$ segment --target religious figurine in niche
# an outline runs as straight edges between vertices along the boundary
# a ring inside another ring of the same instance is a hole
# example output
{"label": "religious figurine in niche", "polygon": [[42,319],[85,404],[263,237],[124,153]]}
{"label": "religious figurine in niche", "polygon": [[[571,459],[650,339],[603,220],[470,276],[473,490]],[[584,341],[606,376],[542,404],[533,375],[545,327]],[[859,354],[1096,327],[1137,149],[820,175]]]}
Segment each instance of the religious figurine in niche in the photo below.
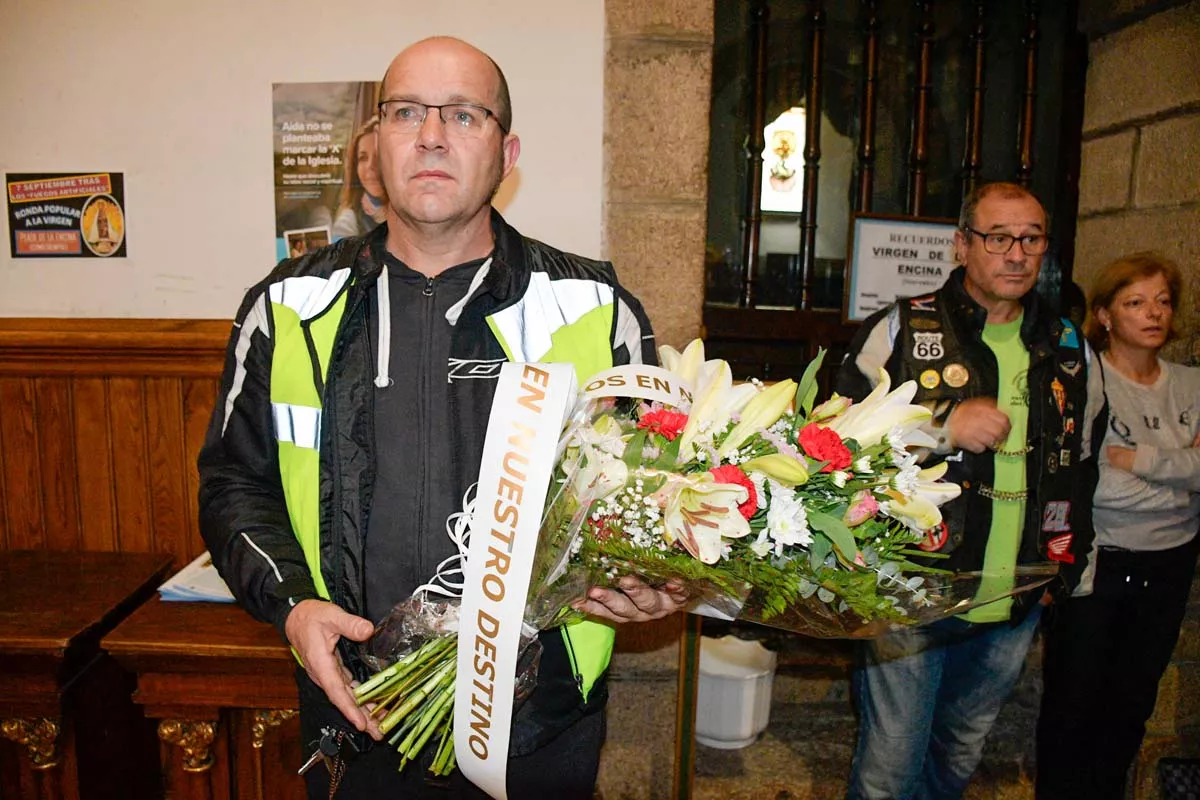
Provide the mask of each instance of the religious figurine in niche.
{"label": "religious figurine in niche", "polygon": [[794,131],[788,130],[777,130],[772,135],[771,150],[780,160],[771,166],[769,179],[772,189],[778,192],[790,192],[794,186],[796,178],[796,170],[788,164],[788,159],[796,150],[796,135]]}

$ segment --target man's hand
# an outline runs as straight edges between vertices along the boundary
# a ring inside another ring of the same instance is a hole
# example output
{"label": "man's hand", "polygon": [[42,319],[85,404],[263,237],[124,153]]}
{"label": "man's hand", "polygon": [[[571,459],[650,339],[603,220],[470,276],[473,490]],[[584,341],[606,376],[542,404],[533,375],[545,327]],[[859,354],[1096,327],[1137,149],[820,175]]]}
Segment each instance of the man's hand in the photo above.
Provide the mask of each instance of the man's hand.
{"label": "man's hand", "polygon": [[1112,467],[1132,473],[1136,454],[1136,448],[1129,448],[1117,446],[1107,446],[1106,451],[1107,458]]}
{"label": "man's hand", "polygon": [[959,403],[951,413],[946,423],[951,445],[954,449],[965,449],[973,453],[980,454],[989,449],[996,450],[1002,448],[1011,430],[1011,424],[1007,415],[997,408],[995,398],[972,398]]}
{"label": "man's hand", "polygon": [[575,608],[595,617],[601,618],[615,623],[644,622],[664,617],[682,610],[689,600],[688,594],[681,585],[674,581],[669,581],[660,589],[655,589],[634,576],[625,576],[619,580],[620,591],[598,587],[589,588],[587,599],[576,602]]}
{"label": "man's hand", "polygon": [[382,739],[377,720],[371,718],[356,704],[351,691],[351,677],[335,648],[341,636],[359,642],[369,639],[375,628],[367,619],[352,615],[330,602],[309,599],[302,601],[293,608],[285,621],[285,634],[299,656],[308,675],[325,693],[334,706],[360,731],[366,731],[376,740]]}

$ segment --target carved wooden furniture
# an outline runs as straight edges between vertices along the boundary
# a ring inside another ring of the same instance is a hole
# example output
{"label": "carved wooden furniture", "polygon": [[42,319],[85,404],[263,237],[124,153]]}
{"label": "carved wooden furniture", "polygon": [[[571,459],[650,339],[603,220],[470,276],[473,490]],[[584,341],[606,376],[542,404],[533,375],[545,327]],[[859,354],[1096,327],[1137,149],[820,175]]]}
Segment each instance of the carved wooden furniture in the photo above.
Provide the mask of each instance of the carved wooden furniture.
{"label": "carved wooden furniture", "polygon": [[152,593],[172,563],[167,555],[28,551],[9,551],[0,555],[0,797],[44,800],[106,798],[129,800],[154,796],[153,777],[138,768],[137,755],[152,751],[143,718],[129,700],[131,678],[100,650],[100,639]]}
{"label": "carved wooden furniture", "polygon": [[228,604],[166,603],[154,597],[105,638],[102,645],[121,665],[138,676],[134,700],[157,725],[159,762],[168,797],[178,800],[284,800],[305,798],[303,781],[295,773],[308,753],[302,753],[296,709],[298,705],[294,673],[296,662],[274,628],[251,619],[242,609]]}

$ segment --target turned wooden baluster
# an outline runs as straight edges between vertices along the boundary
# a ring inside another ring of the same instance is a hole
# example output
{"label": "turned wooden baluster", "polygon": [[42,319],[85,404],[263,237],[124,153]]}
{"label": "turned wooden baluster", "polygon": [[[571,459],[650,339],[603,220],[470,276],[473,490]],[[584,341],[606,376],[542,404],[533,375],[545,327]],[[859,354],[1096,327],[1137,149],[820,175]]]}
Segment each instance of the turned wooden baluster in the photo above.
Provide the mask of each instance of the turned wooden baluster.
{"label": "turned wooden baluster", "polygon": [[975,4],[976,20],[971,37],[973,48],[973,73],[970,104],[968,110],[966,143],[963,160],[963,193],[964,197],[978,185],[981,179],[982,165],[982,151],[985,87],[985,50],[986,38],[985,3],[981,1]]}
{"label": "turned wooden baluster", "polygon": [[767,46],[767,32],[769,13],[765,0],[757,0],[751,10],[751,84],[752,88],[750,126],[746,140],[746,204],[744,209],[741,262],[742,270],[742,288],[738,304],[742,307],[751,307],[755,301],[754,284],[761,229],[762,178],[765,118],[765,93]]}
{"label": "turned wooden baluster", "polygon": [[806,310],[811,304],[811,290],[810,285],[815,261],[817,217],[819,188],[818,179],[821,154],[820,143],[822,108],[821,101],[823,77],[823,50],[825,27],[825,16],[822,0],[809,0],[810,39],[810,55],[809,78],[806,91],[806,122],[800,243],[801,295],[799,299],[799,307]]}
{"label": "turned wooden baluster", "polygon": [[869,212],[873,205],[873,189],[875,150],[876,96],[878,74],[879,44],[879,33],[878,0],[866,0],[863,25],[864,37],[863,49],[864,55],[864,66],[861,108],[861,125],[857,164],[858,172],[856,210],[862,213]]}
{"label": "turned wooden baluster", "polygon": [[1025,82],[1021,107],[1018,140],[1018,157],[1017,182],[1024,187],[1030,186],[1034,164],[1034,130],[1036,105],[1037,57],[1039,38],[1039,15],[1038,0],[1026,0],[1025,5],[1026,28],[1022,38],[1025,49]]}
{"label": "turned wooden baluster", "polygon": [[931,66],[934,24],[932,4],[929,0],[919,0],[917,4],[920,10],[920,20],[918,29],[919,43],[919,54],[916,75],[909,158],[909,182],[906,213],[913,216],[919,216],[923,213],[927,178],[929,106],[932,92]]}

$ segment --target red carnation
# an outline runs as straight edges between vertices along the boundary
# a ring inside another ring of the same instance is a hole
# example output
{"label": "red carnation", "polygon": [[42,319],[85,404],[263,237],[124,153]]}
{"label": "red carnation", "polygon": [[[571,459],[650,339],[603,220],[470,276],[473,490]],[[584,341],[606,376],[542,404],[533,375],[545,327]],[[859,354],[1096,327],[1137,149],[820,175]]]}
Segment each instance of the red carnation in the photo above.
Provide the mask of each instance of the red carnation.
{"label": "red carnation", "polygon": [[735,465],[728,464],[708,470],[716,482],[743,486],[748,492],[747,500],[739,505],[738,510],[747,521],[753,516],[757,509],[757,493],[753,483],[741,468]]}
{"label": "red carnation", "polygon": [[645,429],[662,436],[671,442],[677,438],[684,428],[688,419],[687,415],[662,409],[651,411],[643,415],[636,426],[640,429]]}
{"label": "red carnation", "polygon": [[798,437],[799,444],[806,455],[815,460],[828,462],[820,472],[830,472],[847,468],[852,462],[852,454],[842,441],[841,437],[832,429],[814,424],[808,424],[800,430]]}

